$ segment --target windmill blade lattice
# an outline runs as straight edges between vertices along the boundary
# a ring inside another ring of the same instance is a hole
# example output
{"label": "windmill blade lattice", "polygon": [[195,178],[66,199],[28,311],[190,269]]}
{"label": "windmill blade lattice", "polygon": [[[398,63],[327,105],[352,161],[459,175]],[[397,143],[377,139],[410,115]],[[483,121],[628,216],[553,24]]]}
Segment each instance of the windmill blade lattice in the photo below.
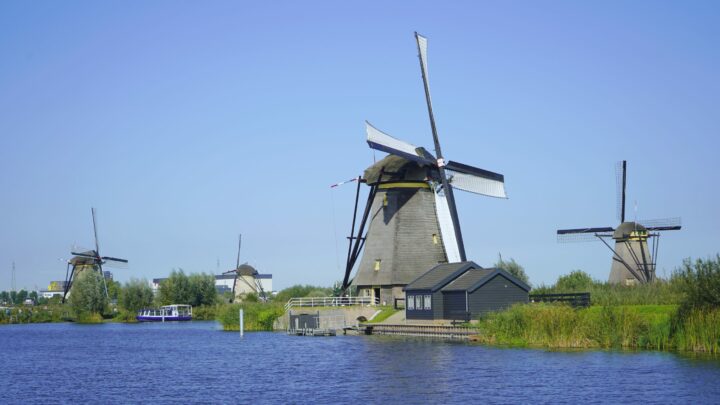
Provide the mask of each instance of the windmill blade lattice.
{"label": "windmill blade lattice", "polygon": [[671,218],[656,219],[646,220],[641,220],[635,221],[639,224],[643,226],[650,231],[677,230],[681,230],[682,224],[681,217],[675,217]]}

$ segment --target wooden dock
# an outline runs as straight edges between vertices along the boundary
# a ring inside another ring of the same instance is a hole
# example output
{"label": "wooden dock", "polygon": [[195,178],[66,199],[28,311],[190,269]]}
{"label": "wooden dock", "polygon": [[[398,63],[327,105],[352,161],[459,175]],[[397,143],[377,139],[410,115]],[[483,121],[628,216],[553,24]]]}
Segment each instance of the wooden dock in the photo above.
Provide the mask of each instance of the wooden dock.
{"label": "wooden dock", "polygon": [[318,329],[304,328],[302,329],[292,329],[287,331],[287,335],[304,336],[336,336],[336,329]]}
{"label": "wooden dock", "polygon": [[468,327],[444,325],[420,325],[398,324],[360,324],[358,328],[360,333],[368,335],[390,335],[407,336],[428,337],[448,339],[470,340],[480,334],[477,329]]}

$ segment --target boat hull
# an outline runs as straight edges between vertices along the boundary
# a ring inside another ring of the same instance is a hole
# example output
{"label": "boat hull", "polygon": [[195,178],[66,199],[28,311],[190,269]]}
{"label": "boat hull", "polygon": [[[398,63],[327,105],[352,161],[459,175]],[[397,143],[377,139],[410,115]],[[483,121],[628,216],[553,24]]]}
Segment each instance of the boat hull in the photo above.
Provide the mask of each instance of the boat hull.
{"label": "boat hull", "polygon": [[164,316],[166,317],[158,316],[145,316],[139,315],[135,318],[140,322],[161,322],[166,321],[164,322],[173,321],[191,321],[193,317],[189,316]]}

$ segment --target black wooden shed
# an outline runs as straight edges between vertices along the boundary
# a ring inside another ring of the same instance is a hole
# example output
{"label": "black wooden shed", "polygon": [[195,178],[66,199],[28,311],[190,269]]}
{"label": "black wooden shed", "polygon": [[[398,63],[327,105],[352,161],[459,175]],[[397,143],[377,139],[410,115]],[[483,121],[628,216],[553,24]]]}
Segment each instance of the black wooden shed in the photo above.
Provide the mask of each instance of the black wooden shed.
{"label": "black wooden shed", "polygon": [[406,320],[437,319],[464,320],[472,319],[489,312],[504,309],[516,303],[527,303],[530,286],[504,270],[495,268],[485,269],[473,262],[461,262],[463,263],[442,264],[435,267],[406,287]]}
{"label": "black wooden shed", "polygon": [[443,297],[443,319],[461,319],[468,320],[493,311],[503,310],[516,303],[527,303],[530,289],[528,285],[503,269],[491,268],[489,269],[472,269],[461,275],[441,289]]}

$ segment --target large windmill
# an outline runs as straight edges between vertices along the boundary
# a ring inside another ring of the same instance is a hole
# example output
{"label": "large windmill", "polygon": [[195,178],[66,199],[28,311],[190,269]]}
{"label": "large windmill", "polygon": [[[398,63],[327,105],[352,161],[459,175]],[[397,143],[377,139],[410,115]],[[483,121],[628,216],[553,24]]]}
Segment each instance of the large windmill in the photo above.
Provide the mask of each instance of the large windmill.
{"label": "large windmill", "polygon": [[[371,148],[389,153],[387,157],[370,166],[358,180],[357,192],[345,273],[342,288],[344,292],[350,285],[350,274],[362,252],[362,258],[352,283],[361,294],[386,302],[403,297],[402,288],[438,263],[466,261],[465,250],[453,192],[454,188],[492,197],[506,198],[503,175],[452,161],[444,162],[432,108],[427,71],[427,39],[415,32],[426,100],[434,144],[435,156],[425,149],[397,139],[366,123],[367,141]],[[360,182],[371,186],[367,202],[357,230],[356,223]]]}
{"label": "large windmill", "polygon": [[240,254],[241,248],[242,236],[240,233],[238,243],[238,250],[237,255],[236,268],[225,272],[222,274],[227,274],[234,273],[234,276],[231,302],[249,293],[254,293],[264,301],[267,300],[266,295],[259,277],[260,275],[258,271],[247,263],[240,264]]}
{"label": "large windmill", "polygon": [[101,256],[100,253],[96,220],[96,213],[94,208],[91,207],[95,245],[95,249],[79,252],[71,251],[72,257],[67,263],[66,275],[62,302],[64,302],[71,291],[73,281],[82,271],[98,271],[102,277],[105,293],[109,297],[103,269],[103,264],[112,267],[124,267],[128,262],[128,260],[107,256]]}
{"label": "large windmill", "polygon": [[[616,168],[617,198],[617,215],[620,223],[616,228],[610,227],[582,228],[557,230],[558,242],[566,242],[599,240],[612,251],[613,255],[609,282],[619,284],[630,285],[646,283],[654,281],[656,276],[656,266],[660,231],[681,230],[681,218],[669,218],[663,219],[626,221],[625,210],[626,203],[627,165],[626,161],[621,161]],[[609,243],[607,239],[614,239],[614,247]]]}

